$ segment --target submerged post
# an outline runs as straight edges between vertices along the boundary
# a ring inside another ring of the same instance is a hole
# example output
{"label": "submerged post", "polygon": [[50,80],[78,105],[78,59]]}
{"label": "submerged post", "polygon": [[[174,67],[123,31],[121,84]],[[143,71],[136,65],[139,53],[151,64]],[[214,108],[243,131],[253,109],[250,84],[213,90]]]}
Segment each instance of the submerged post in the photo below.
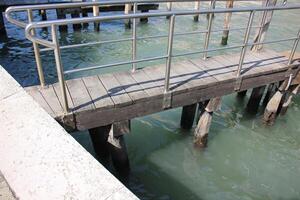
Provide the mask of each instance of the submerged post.
{"label": "submerged post", "polygon": [[[227,45],[229,33],[230,26],[230,22],[231,20],[232,14],[231,12],[227,12],[225,15],[224,23],[224,27],[223,27],[225,30],[223,32],[222,38],[221,45]],[[233,8],[233,6],[234,0],[230,0],[226,2],[226,8]]]}
{"label": "submerged post", "polygon": [[197,102],[196,104],[186,105],[188,106],[183,106],[182,110],[181,119],[181,128],[184,129],[190,129],[192,128],[196,113],[197,107]]}
{"label": "submerged post", "polygon": [[0,14],[0,33],[3,37],[7,38],[7,35],[4,23],[4,19],[1,11]]}
{"label": "submerged post", "polygon": [[217,97],[210,100],[205,108],[205,110],[203,114],[201,115],[194,133],[194,143],[195,147],[203,148],[207,146],[207,141],[209,130],[211,124],[213,112],[217,111],[220,108],[221,104],[221,97]]}
{"label": "submerged post", "polygon": [[[130,13],[132,9],[132,5],[130,4],[125,4],[125,7],[124,14],[126,14],[126,15]],[[124,20],[125,22],[125,27],[127,28],[131,28],[131,20],[128,18]]]}
{"label": "submerged post", "polygon": [[[56,9],[57,19],[66,19],[66,15],[64,9],[60,8],[58,8]],[[68,26],[66,25],[60,25],[59,27],[59,31],[62,32],[67,32],[68,30]]]}
{"label": "submerged post", "polygon": [[264,93],[264,91],[266,87],[267,86],[262,86],[254,88],[253,88],[250,98],[247,105],[247,111],[250,113],[255,114],[257,111],[259,107],[262,97]]}
{"label": "submerged post", "polygon": [[[37,68],[39,78],[40,82],[40,84],[43,88],[45,86],[45,82],[44,73],[43,71],[41,59],[39,46],[38,45],[37,43],[33,41],[33,46],[34,52]],[[28,18],[29,23],[33,22],[33,15],[32,10],[29,9],[27,10]],[[31,33],[33,35],[37,34],[36,33],[35,30],[32,30]]]}
{"label": "submerged post", "polygon": [[[196,10],[200,10],[200,1],[195,1],[194,9]],[[199,21],[199,15],[197,14],[195,15],[194,16],[194,21]]]}
{"label": "submerged post", "polygon": [[[265,37],[266,34],[271,22],[273,14],[274,11],[272,10],[268,11],[264,11],[262,15],[259,28],[255,35],[253,43],[261,43],[264,41]],[[263,6],[266,7],[271,7],[276,5],[277,1],[278,0],[264,0],[263,2]],[[264,45],[260,44],[256,44],[258,45],[253,45],[251,48],[252,51],[258,51],[262,49]]]}
{"label": "submerged post", "polygon": [[54,45],[54,52],[56,67],[58,78],[59,83],[61,91],[63,106],[62,104],[65,113],[67,113],[69,112],[69,108],[67,98],[66,88],[63,69],[61,58],[61,54],[60,51],[59,42],[57,34],[57,29],[56,25],[52,24],[51,27],[52,38]]}
{"label": "submerged post", "polygon": [[[99,16],[99,6],[95,6],[97,5],[93,6],[93,15],[94,17]],[[98,22],[94,22],[94,30],[96,31],[100,31],[100,23]],[[96,2],[96,0],[92,0],[95,2]]]}

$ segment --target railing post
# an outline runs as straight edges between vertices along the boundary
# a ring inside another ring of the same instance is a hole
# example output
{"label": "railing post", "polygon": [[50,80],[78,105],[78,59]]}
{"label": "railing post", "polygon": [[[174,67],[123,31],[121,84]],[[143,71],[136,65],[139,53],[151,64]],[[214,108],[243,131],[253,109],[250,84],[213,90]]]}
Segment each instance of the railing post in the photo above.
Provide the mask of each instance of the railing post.
{"label": "railing post", "polygon": [[[172,2],[167,2],[167,11],[171,11],[172,9]],[[171,16],[166,16],[167,19],[171,18],[169,17]]]}
{"label": "railing post", "polygon": [[241,85],[241,80],[242,82],[241,75],[240,77],[242,66],[244,61],[245,55],[247,48],[248,43],[250,34],[253,21],[255,12],[253,11],[251,11],[249,17],[247,26],[244,38],[244,42],[242,48],[240,56],[239,63],[236,75],[237,81],[235,86],[235,90],[239,90]]}
{"label": "railing post", "polygon": [[297,39],[295,39],[291,52],[289,56],[288,63],[288,65],[291,65],[295,54],[296,50],[297,49],[300,38],[300,28],[297,35]]}
{"label": "railing post", "polygon": [[[204,52],[203,58],[204,60],[207,59],[207,51],[208,49],[209,43],[211,32],[212,27],[213,13],[211,13],[209,14],[209,18],[208,22],[206,35],[205,40],[204,49],[206,52]],[[211,9],[214,9],[215,8],[216,0],[212,0],[211,5]]]}
{"label": "railing post", "polygon": [[65,81],[64,76],[63,68],[61,59],[61,55],[60,51],[59,42],[57,34],[57,29],[56,25],[52,24],[51,27],[52,38],[54,46],[54,53],[56,66],[58,78],[59,83],[61,91],[63,107],[65,113],[68,113],[69,110],[67,97]]}
{"label": "railing post", "polygon": [[170,78],[170,73],[172,57],[172,53],[173,41],[174,33],[175,19],[175,15],[172,15],[170,19],[169,26],[168,43],[167,52],[166,69],[165,73],[164,92],[164,100],[163,107],[166,108],[170,107],[171,105],[171,94],[169,90]]}
{"label": "railing post", "polygon": [[[133,22],[132,35],[132,59],[133,61],[136,60],[137,54],[137,41],[136,36],[137,38],[136,23],[136,18],[133,18]],[[137,3],[134,3],[133,8],[133,13],[136,14],[137,8]],[[136,63],[132,63],[132,71],[133,73],[136,69]]]}
{"label": "railing post", "polygon": [[[39,46],[38,45],[36,42],[33,42],[33,46],[34,52],[37,68],[39,78],[40,82],[40,84],[43,88],[45,85],[44,73],[43,71],[41,59]],[[31,23],[33,22],[33,15],[32,10],[28,9],[27,11],[28,17],[28,22]],[[34,29],[32,31],[32,35],[35,35],[36,33]]]}

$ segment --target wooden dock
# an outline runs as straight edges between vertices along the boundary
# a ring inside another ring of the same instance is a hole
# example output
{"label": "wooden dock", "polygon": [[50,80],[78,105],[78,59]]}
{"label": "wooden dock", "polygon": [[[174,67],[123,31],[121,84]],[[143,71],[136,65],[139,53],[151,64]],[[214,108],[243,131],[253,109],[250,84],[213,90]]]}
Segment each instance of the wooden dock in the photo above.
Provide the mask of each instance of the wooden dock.
{"label": "wooden dock", "polygon": [[[70,131],[81,130],[85,130],[139,117],[164,110],[163,103],[164,96],[163,89],[165,73],[165,65],[158,65],[137,70],[136,72],[121,72],[85,77],[66,81],[68,96],[68,100],[71,112],[67,114],[63,114],[62,101],[59,86],[57,83],[50,85],[46,88],[42,88],[39,86],[34,86],[25,88],[41,106],[52,116]],[[171,108],[173,108],[189,105],[236,92],[234,89],[237,83],[236,76],[236,71],[239,60],[239,54],[233,54],[229,55],[222,55],[211,57],[206,60],[201,59],[201,58],[172,63],[171,71],[170,88],[172,92]],[[242,79],[240,91],[265,85],[286,79],[286,73],[288,66],[286,65],[288,58],[272,50],[265,50],[257,53],[251,52],[246,54],[245,61],[242,71]],[[293,71],[294,74],[298,72],[298,65]]]}

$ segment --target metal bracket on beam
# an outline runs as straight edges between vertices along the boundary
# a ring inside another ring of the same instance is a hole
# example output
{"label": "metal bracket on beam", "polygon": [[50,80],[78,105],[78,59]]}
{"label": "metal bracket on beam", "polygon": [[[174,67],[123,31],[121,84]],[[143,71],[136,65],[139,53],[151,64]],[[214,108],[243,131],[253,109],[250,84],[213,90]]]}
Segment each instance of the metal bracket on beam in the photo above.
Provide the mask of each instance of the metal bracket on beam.
{"label": "metal bracket on beam", "polygon": [[166,92],[164,93],[163,102],[163,109],[167,109],[171,107],[172,101],[172,93],[170,92]]}
{"label": "metal bracket on beam", "polygon": [[239,91],[241,87],[242,81],[242,76],[239,76],[236,80],[236,82],[234,88],[235,91]]}

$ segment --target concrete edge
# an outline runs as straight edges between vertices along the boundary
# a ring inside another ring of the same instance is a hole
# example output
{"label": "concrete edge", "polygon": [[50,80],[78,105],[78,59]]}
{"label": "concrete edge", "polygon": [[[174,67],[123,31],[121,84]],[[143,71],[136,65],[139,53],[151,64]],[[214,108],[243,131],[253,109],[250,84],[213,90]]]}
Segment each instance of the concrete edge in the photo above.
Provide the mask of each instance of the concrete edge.
{"label": "concrete edge", "polygon": [[8,183],[13,192],[18,199],[92,199],[139,199],[131,192],[96,160],[79,144],[47,113],[35,102],[31,96],[27,94],[21,86],[0,66],[0,143],[0,155],[2,162],[0,162],[0,170]]}

